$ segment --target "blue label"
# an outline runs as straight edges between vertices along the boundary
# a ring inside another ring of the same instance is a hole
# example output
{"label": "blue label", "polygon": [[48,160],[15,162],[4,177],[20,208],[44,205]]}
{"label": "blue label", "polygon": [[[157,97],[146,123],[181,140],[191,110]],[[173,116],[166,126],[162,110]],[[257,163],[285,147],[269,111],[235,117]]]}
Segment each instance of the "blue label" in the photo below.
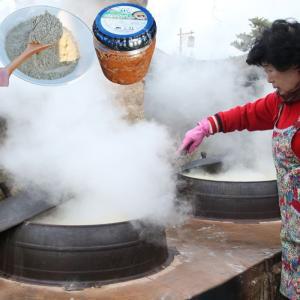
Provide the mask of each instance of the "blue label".
{"label": "blue label", "polygon": [[124,38],[135,37],[145,33],[150,29],[154,22],[153,18],[149,12],[143,7],[138,5],[126,3],[121,3],[114,5],[110,6],[101,11],[97,16],[95,22],[98,30],[109,37],[116,38]]}

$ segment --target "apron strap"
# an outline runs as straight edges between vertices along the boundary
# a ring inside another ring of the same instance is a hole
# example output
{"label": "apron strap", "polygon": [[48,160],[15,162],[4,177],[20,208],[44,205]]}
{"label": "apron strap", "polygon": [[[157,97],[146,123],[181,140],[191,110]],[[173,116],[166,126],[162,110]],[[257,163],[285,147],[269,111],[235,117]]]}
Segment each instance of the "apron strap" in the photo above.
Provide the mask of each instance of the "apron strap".
{"label": "apron strap", "polygon": [[[277,127],[277,124],[281,115],[281,113],[283,109],[284,103],[281,103],[279,107],[279,110],[276,118],[274,123],[274,127]],[[298,119],[299,121],[299,118]]]}

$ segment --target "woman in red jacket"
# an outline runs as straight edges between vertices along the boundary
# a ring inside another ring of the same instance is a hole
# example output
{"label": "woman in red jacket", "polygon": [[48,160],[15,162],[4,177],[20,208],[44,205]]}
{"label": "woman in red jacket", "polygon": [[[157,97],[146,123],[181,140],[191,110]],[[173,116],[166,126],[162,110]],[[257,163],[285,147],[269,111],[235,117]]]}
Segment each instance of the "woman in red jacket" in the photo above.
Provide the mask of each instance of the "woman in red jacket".
{"label": "woman in red jacket", "polygon": [[195,128],[188,131],[185,136],[179,150],[191,153],[201,144],[203,138],[219,132],[227,133],[237,130],[266,130],[273,129],[273,156],[277,174],[278,189],[282,223],[281,235],[282,249],[282,268],[280,292],[289,299],[300,300],[300,129],[300,23],[289,20],[275,20],[270,28],[266,29],[254,44],[248,55],[246,62],[250,65],[261,66],[265,70],[268,82],[277,90],[256,101],[221,112],[200,121]]}

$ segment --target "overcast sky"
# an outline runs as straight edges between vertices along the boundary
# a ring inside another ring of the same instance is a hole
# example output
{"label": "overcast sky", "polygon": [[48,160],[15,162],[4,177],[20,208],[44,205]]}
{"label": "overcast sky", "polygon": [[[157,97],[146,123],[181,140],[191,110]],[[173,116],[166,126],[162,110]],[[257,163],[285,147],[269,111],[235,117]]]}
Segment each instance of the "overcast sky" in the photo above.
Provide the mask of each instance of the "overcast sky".
{"label": "overcast sky", "polygon": [[[214,59],[237,55],[242,53],[229,44],[236,39],[236,34],[250,31],[249,19],[257,16],[266,18],[271,21],[280,18],[294,18],[300,21],[300,0],[294,0],[212,0],[148,0],[148,8],[156,20],[158,26],[157,41],[157,47],[170,54],[178,54],[179,50],[179,29],[182,28],[183,32],[188,32],[192,30],[195,32],[195,48],[186,48],[186,37],[183,42],[183,54],[201,59]],[[86,22],[90,27],[94,19],[101,7],[117,2],[114,0],[90,0],[82,1],[60,0],[0,0],[0,19],[5,15],[11,11],[22,6],[45,4],[62,7],[76,14]]]}
{"label": "overcast sky", "polygon": [[157,37],[159,48],[169,53],[179,53],[179,39],[178,35],[180,26],[184,32],[188,32],[192,30],[195,32],[195,45],[194,49],[186,48],[186,39],[184,45],[184,54],[203,59],[213,59],[240,54],[242,53],[229,45],[236,38],[236,34],[250,31],[249,19],[257,16],[266,18],[272,21],[279,18],[294,18],[300,21],[300,0],[248,0],[244,1],[232,0],[148,0],[148,8],[155,18],[158,26],[158,32]]}

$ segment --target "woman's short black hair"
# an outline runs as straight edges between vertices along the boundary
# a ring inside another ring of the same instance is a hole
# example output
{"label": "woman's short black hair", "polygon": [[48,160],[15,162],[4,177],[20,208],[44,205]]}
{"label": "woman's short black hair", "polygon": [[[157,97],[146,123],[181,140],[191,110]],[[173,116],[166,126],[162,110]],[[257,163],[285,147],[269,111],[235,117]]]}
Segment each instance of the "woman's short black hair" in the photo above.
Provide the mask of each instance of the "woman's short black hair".
{"label": "woman's short black hair", "polygon": [[294,20],[288,20],[278,19],[273,22],[270,28],[265,29],[260,37],[256,39],[256,40],[248,55],[246,62],[250,65],[262,66],[264,64],[271,64],[279,71],[285,71],[293,67],[300,68],[300,23]]}

